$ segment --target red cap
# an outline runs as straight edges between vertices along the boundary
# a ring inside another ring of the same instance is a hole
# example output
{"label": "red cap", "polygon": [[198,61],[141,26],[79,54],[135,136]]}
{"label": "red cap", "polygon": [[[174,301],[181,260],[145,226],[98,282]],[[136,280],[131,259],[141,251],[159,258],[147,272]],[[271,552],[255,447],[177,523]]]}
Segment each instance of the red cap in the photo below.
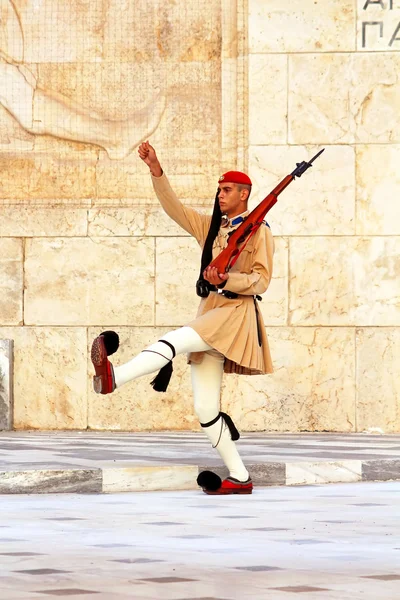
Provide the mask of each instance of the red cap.
{"label": "red cap", "polygon": [[223,182],[228,182],[232,183],[252,185],[252,183],[249,177],[244,173],[236,171],[231,171],[224,173],[219,179],[219,183]]}

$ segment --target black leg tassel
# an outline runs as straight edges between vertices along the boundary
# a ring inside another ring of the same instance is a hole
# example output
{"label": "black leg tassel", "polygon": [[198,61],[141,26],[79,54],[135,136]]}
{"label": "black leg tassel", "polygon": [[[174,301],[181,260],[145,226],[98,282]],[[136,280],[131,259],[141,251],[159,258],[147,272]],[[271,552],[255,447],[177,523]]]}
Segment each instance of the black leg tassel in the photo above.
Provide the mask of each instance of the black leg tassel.
{"label": "black leg tassel", "polygon": [[237,441],[240,437],[239,431],[237,429],[231,417],[227,414],[223,412],[220,412],[220,413],[229,429],[231,436],[232,441]]}
{"label": "black leg tassel", "polygon": [[163,367],[161,369],[155,378],[150,382],[155,391],[160,392],[166,392],[172,375],[173,370],[172,361],[168,363]]}

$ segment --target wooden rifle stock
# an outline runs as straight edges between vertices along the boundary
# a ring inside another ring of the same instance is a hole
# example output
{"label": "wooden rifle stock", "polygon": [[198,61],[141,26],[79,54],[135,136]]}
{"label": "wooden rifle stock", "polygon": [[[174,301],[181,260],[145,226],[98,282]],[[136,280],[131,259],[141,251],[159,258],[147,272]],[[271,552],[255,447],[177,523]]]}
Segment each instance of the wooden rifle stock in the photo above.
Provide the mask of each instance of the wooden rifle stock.
{"label": "wooden rifle stock", "polygon": [[[312,162],[325,150],[322,149],[308,162],[297,163],[297,167],[291,174],[287,175],[247,217],[235,231],[230,235],[227,247],[210,263],[209,267],[216,267],[219,273],[224,273],[231,269],[249,240],[256,232],[261,225],[264,217],[275,204],[280,194],[296,177],[300,177],[308,168],[312,166]],[[239,247],[240,243],[244,245]]]}

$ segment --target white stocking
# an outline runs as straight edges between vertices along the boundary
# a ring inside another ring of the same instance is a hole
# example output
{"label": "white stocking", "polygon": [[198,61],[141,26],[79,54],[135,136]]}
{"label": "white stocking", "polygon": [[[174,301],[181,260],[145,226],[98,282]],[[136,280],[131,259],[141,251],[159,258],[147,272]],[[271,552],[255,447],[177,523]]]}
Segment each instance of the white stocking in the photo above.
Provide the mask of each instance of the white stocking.
{"label": "white stocking", "polygon": [[[132,380],[159,370],[167,364],[173,358],[171,348],[165,343],[159,341],[147,348],[127,363],[114,368],[115,383],[117,388]],[[189,327],[183,327],[170,332],[160,338],[167,341],[174,346],[176,354],[211,350],[210,346],[206,344],[196,331]]]}
{"label": "white stocking", "polygon": [[[204,354],[203,363],[191,365],[191,371],[195,411],[202,425],[215,419],[220,411],[220,395],[224,362],[224,356],[214,354]],[[225,465],[228,469],[230,476],[243,482],[249,478],[249,474],[242,461],[235,444],[231,437],[230,430],[221,416],[213,425],[203,428],[213,447],[217,449]]]}

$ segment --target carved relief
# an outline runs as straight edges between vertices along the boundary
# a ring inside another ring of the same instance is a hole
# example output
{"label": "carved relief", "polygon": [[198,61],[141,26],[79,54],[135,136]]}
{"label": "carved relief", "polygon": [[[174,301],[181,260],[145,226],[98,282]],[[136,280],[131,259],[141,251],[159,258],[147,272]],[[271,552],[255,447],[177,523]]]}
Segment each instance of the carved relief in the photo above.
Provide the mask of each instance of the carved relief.
{"label": "carved relief", "polygon": [[56,90],[47,90],[41,88],[35,75],[24,63],[24,36],[22,23],[15,6],[10,0],[0,0],[1,13],[0,82],[0,103],[18,122],[28,132],[35,135],[50,135],[58,138],[97,145],[105,149],[110,159],[120,159],[130,154],[133,149],[153,133],[158,126],[165,109],[166,97],[164,92],[159,92],[146,107],[135,112],[125,119],[110,119],[86,106],[80,105]]}

